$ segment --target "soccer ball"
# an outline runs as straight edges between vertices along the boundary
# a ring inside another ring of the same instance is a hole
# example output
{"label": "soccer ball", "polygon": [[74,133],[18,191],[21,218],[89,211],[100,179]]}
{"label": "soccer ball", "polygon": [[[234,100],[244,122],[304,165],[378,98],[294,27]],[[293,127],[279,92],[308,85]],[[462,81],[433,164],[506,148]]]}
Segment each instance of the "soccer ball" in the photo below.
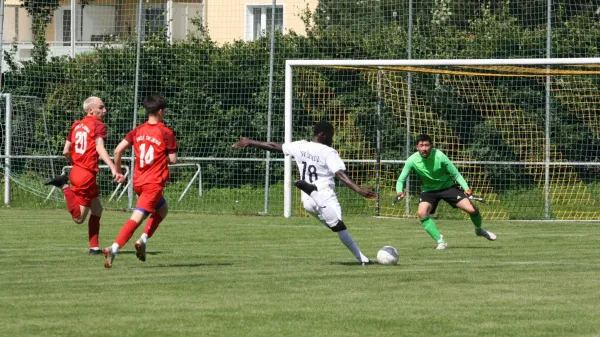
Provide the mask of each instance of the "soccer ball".
{"label": "soccer ball", "polygon": [[393,265],[397,264],[399,256],[398,253],[397,249],[391,246],[384,246],[378,251],[377,256],[377,261],[379,264],[386,265]]}

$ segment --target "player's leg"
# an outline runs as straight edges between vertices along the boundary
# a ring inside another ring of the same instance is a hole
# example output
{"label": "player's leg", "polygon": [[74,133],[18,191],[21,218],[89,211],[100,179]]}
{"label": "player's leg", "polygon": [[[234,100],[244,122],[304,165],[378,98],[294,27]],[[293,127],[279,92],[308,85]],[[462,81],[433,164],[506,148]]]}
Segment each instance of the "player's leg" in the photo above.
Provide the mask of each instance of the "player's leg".
{"label": "player's leg", "polygon": [[[494,233],[487,231],[482,228],[482,219],[481,215],[479,211],[475,205],[474,206],[470,200],[469,201],[466,197],[462,199],[454,206],[460,209],[469,214],[470,218],[472,222],[475,227],[475,232],[477,236],[481,236],[491,241],[495,241],[497,237]],[[459,190],[461,194],[463,192]]]}
{"label": "player's leg", "polygon": [[117,237],[112,245],[103,249],[103,251],[105,258],[105,262],[104,264],[105,268],[111,268],[113,263],[114,259],[119,252],[122,247],[130,240],[140,223],[148,216],[149,212],[139,208],[136,205],[136,208],[133,212],[129,220],[125,222],[120,231]]}
{"label": "player's leg", "polygon": [[123,225],[112,246],[104,248],[103,251],[105,258],[105,262],[104,264],[105,268],[112,268],[112,263],[121,248],[130,240],[138,226],[139,226],[154,209],[150,199],[146,194],[146,185],[141,186],[134,186],[135,193],[139,196],[134,210],[129,220]]}
{"label": "player's leg", "polygon": [[434,221],[431,219],[430,214],[434,213],[437,206],[438,201],[432,193],[425,192],[421,194],[421,201],[418,206],[418,212],[419,219],[425,231],[438,243],[437,250],[442,250],[447,249],[448,246],[442,235],[440,234]]}
{"label": "player's leg", "polygon": [[71,170],[70,177],[72,186],[71,189],[76,201],[79,206],[79,216],[73,216],[73,221],[78,224],[82,224],[86,219],[91,207],[93,199],[99,197],[99,190],[96,183],[96,173],[76,166]]}
{"label": "player's leg", "polygon": [[145,192],[151,201],[150,201],[153,210],[152,214],[148,220],[141,236],[134,244],[136,252],[136,257],[143,262],[146,260],[146,253],[147,241],[156,231],[168,212],[168,206],[166,200],[163,195],[162,192],[163,187],[159,185],[153,185],[145,187]]}
{"label": "player's leg", "polygon": [[[322,191],[318,191],[312,188],[306,189],[311,195],[304,194],[302,201],[304,208],[312,215],[316,217],[335,233],[337,233],[340,240],[352,253],[359,262],[363,264],[370,264],[371,262],[362,252],[349,233],[342,219],[342,214],[340,206],[334,191],[330,189],[326,189]],[[305,193],[305,189],[302,189]]]}
{"label": "player's leg", "polygon": [[151,238],[158,228],[160,224],[164,219],[168,212],[168,206],[165,199],[163,197],[157,206],[158,207],[148,220],[141,236],[134,244],[136,252],[136,256],[140,261],[145,262],[146,260],[146,252],[147,242],[149,238]]}
{"label": "player's leg", "polygon": [[91,200],[91,214],[88,221],[89,255],[95,255],[103,253],[99,246],[99,241],[100,221],[102,214],[103,208],[99,196]]}
{"label": "player's leg", "polygon": [[58,188],[60,188],[64,195],[66,202],[68,210],[75,222],[78,221],[74,219],[80,219],[82,211],[83,206],[80,206],[72,189],[68,184],[69,178],[65,175],[59,175],[45,182],[44,185],[52,185]]}

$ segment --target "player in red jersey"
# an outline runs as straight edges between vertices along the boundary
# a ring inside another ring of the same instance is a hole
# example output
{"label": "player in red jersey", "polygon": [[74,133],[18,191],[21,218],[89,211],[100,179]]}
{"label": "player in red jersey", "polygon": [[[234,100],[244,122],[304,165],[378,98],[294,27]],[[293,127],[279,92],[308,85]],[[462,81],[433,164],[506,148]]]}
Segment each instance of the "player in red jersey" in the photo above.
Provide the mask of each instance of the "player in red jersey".
{"label": "player in red jersey", "polygon": [[145,98],[143,103],[148,116],[148,121],[131,130],[116,148],[114,152],[115,163],[117,172],[121,172],[121,158],[123,154],[129,147],[133,147],[135,154],[134,176],[133,185],[138,198],[135,209],[129,220],[123,225],[114,243],[103,250],[105,258],[104,268],[111,268],[113,261],[119,250],[130,240],[138,226],[151,214],[149,219],[140,238],[135,243],[136,256],[142,261],[146,261],[146,247],[147,241],[154,233],[168,212],[168,207],[162,192],[169,175],[168,164],[175,164],[177,160],[176,152],[177,144],[174,132],[162,123],[166,105],[165,99],[156,93]]}
{"label": "player in red jersey", "polygon": [[[84,222],[91,208],[91,215],[88,223],[89,245],[89,255],[101,254],[98,242],[99,238],[100,220],[103,208],[99,196],[99,190],[95,180],[99,170],[98,165],[98,156],[109,166],[116,180],[124,181],[123,175],[118,173],[104,145],[107,135],[106,128],[102,120],[106,112],[105,105],[100,98],[91,96],[83,102],[83,108],[86,113],[84,118],[73,123],[67,136],[63,151],[63,155],[73,164],[69,177],[62,175],[53,178],[45,183],[45,185],[53,185],[62,189],[67,203],[67,207],[75,223],[80,224]],[[68,185],[70,179],[72,187]]]}

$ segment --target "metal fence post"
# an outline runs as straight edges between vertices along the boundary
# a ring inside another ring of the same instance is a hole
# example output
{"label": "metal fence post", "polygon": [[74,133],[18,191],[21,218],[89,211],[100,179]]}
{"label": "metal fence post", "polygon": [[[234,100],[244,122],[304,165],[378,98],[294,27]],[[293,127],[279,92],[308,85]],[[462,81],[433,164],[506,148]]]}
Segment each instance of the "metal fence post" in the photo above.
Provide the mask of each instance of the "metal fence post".
{"label": "metal fence post", "polygon": [[5,145],[5,162],[4,173],[5,181],[4,185],[5,189],[4,200],[5,205],[10,205],[10,192],[11,160],[11,146],[12,130],[11,126],[12,122],[12,109],[11,94],[3,94],[6,100],[6,109],[5,122],[6,126]]}

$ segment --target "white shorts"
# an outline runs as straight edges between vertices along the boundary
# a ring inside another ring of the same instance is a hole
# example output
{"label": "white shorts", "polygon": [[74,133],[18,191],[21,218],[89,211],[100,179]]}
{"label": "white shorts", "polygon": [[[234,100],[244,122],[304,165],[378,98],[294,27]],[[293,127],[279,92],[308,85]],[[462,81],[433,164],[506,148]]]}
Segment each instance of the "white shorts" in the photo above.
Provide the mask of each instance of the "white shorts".
{"label": "white shorts", "polygon": [[[338,218],[338,220],[342,220],[342,210],[334,190],[329,188],[318,189],[318,192],[324,200],[327,207],[334,210]],[[321,213],[321,209],[310,196],[303,192],[301,194],[301,198],[303,206],[308,213],[312,215],[324,224],[329,227]]]}

